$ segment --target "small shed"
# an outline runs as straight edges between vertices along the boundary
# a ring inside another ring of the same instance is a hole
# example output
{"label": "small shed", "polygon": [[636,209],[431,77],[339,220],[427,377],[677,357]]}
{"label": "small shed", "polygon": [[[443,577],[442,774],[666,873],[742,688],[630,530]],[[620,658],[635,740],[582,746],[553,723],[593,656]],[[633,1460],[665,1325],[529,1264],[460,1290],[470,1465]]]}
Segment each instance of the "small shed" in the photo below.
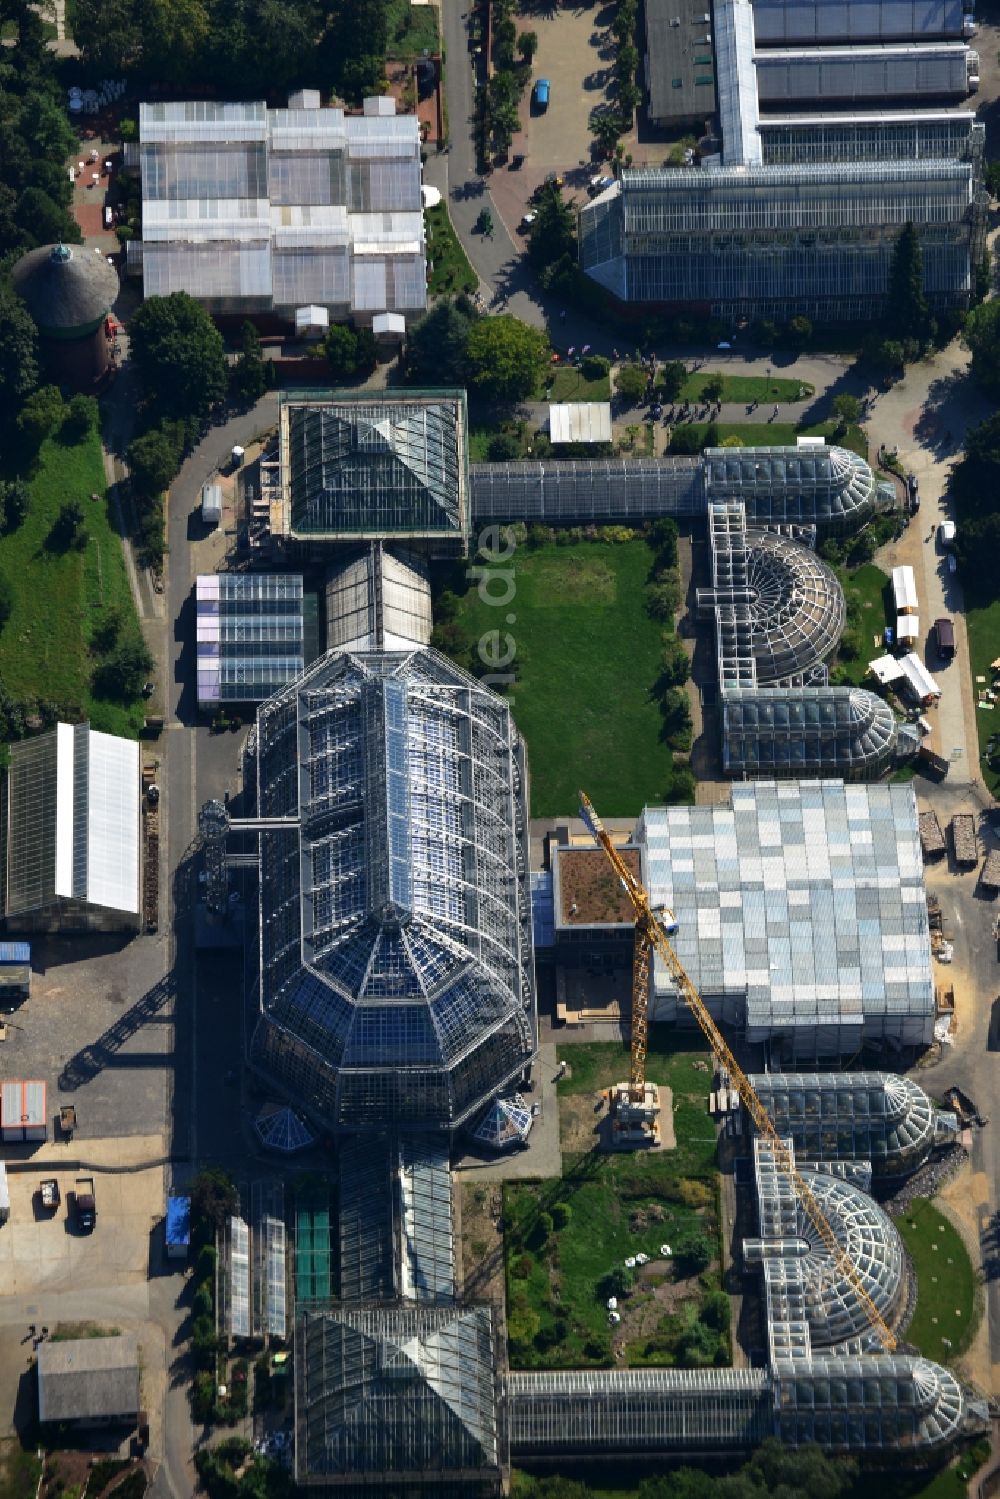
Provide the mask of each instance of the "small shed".
{"label": "small shed", "polygon": [[8,1080],[0,1084],[0,1138],[5,1143],[43,1142],[47,1139],[46,1083],[41,1080]]}
{"label": "small shed", "polygon": [[31,948],[28,942],[0,942],[0,1009],[7,1001],[16,1002],[28,997],[30,992],[31,970]]}
{"label": "small shed", "polygon": [[167,1206],[165,1234],[166,1257],[173,1259],[186,1258],[190,1247],[191,1198],[186,1196],[170,1196],[167,1200]]}
{"label": "small shed", "polygon": [[918,607],[914,570],[911,566],[899,566],[892,569],[892,585],[896,614],[916,614]]}
{"label": "small shed", "polygon": [[608,443],[612,442],[611,407],[609,402],[576,402],[572,403],[554,403],[549,405],[549,424],[550,438],[553,445],[569,443]]}
{"label": "small shed", "polygon": [[381,344],[401,343],[405,337],[406,327],[405,319],[401,314],[384,312],[374,316],[372,323],[372,332],[377,341]]}
{"label": "small shed", "polygon": [[296,336],[303,339],[321,339],[329,329],[329,313],[326,307],[318,305],[308,305],[295,309],[295,328]]}
{"label": "small shed", "polygon": [[222,489],[220,484],[207,484],[202,488],[201,507],[201,518],[204,523],[210,525],[218,525],[222,517]]}

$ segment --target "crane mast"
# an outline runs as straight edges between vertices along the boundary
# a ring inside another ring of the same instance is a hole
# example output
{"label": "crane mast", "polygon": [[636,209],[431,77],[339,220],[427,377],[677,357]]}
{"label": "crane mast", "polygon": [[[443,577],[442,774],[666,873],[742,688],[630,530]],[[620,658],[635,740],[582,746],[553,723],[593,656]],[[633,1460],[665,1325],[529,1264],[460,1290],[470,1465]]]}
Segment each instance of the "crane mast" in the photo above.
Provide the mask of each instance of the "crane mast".
{"label": "crane mast", "polygon": [[677,931],[677,923],[666,909],[654,907],[642,882],[630,870],[608,834],[586,794],[579,793],[582,820],[606,854],[635,911],[631,1055],[628,1102],[640,1115],[650,1086],[645,1077],[647,1052],[649,971],[652,949],[658,952],[685,1003],[692,1012],[720,1067],[724,1067],[780,1170],[790,1182],[805,1213],[839,1271],[850,1284],[878,1340],[887,1353],[896,1349],[896,1338],[869,1295],[851,1258],[841,1247],[818,1202],[798,1170],[791,1151],[775,1129],[771,1119],[679,959],[668,937]]}

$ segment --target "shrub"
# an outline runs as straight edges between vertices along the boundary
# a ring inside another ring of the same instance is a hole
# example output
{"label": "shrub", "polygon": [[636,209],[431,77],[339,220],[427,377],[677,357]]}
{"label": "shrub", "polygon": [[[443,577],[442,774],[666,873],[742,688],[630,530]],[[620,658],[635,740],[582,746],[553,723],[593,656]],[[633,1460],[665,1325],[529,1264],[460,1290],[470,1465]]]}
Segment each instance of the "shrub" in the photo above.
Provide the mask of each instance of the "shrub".
{"label": "shrub", "polygon": [[584,357],[581,362],[581,372],[587,380],[596,380],[609,375],[611,367],[611,361],[604,356],[597,354],[591,354]]}
{"label": "shrub", "polygon": [[0,630],[7,622],[13,609],[13,591],[8,578],[0,573]]}
{"label": "shrub", "polygon": [[214,1372],[201,1372],[196,1374],[191,1386],[190,1399],[193,1420],[205,1424],[213,1419],[215,1412],[216,1388]]}
{"label": "shrub", "polygon": [[566,1228],[572,1219],[572,1208],[567,1202],[558,1201],[552,1205],[551,1216],[555,1230],[559,1231]]}
{"label": "shrub", "polygon": [[493,435],[490,440],[488,446],[488,456],[491,462],[500,462],[514,460],[520,457],[521,450],[519,441],[513,434],[504,432]]}
{"label": "shrub", "polygon": [[674,1246],[674,1262],[682,1275],[694,1275],[707,1268],[713,1257],[713,1249],[707,1237],[701,1232],[692,1228],[678,1238]]}
{"label": "shrub", "polygon": [[730,1325],[731,1310],[729,1298],[723,1290],[714,1290],[707,1293],[701,1308],[700,1317],[706,1326],[718,1333],[726,1332]]}
{"label": "shrub", "polygon": [[99,418],[99,410],[97,402],[94,398],[83,394],[75,394],[66,406],[60,434],[71,443],[80,441],[97,427]]}
{"label": "shrub", "polygon": [[135,633],[119,640],[114,649],[94,673],[94,688],[98,695],[116,701],[126,702],[138,698],[153,669],[153,659],[141,634]]}
{"label": "shrub", "polygon": [[530,1276],[534,1267],[534,1258],[528,1253],[522,1253],[512,1264],[511,1273],[514,1278],[521,1280],[527,1280]]}
{"label": "shrub", "polygon": [[194,1317],[205,1316],[210,1317],[214,1311],[214,1296],[212,1284],[205,1280],[198,1287],[194,1294],[192,1308]]}
{"label": "shrub", "polygon": [[696,1178],[684,1178],[678,1183],[677,1196],[679,1201],[689,1208],[696,1209],[710,1206],[713,1201],[713,1191],[709,1184]]}
{"label": "shrub", "polygon": [[631,1292],[635,1284],[635,1272],[622,1264],[614,1266],[601,1280],[598,1285],[598,1292],[603,1300],[613,1296],[618,1298],[625,1297]]}
{"label": "shrub", "polygon": [[655,581],[647,586],[646,591],[648,612],[652,618],[663,621],[672,619],[680,606],[680,582],[675,570],[670,570],[657,577]]}
{"label": "shrub", "polygon": [[647,384],[647,376],[639,365],[629,363],[623,365],[617,370],[614,381],[616,392],[629,404],[636,404],[644,395]]}
{"label": "shrub", "polygon": [[669,446],[669,452],[675,454],[698,454],[706,444],[705,438],[696,426],[684,424],[674,427],[671,431]]}
{"label": "shrub", "polygon": [[82,505],[76,500],[67,502],[62,505],[50,530],[46,543],[50,550],[64,552],[73,546],[79,547],[81,543],[86,544],[87,534],[84,523],[85,517]]}
{"label": "shrub", "polygon": [[49,436],[61,427],[66,413],[66,408],[58,387],[48,384],[39,388],[27,397],[18,419],[18,427],[30,443],[37,447]]}
{"label": "shrub", "polygon": [[538,1216],[532,1230],[529,1241],[533,1247],[540,1247],[546,1243],[554,1228],[553,1216],[546,1211],[541,1211]]}

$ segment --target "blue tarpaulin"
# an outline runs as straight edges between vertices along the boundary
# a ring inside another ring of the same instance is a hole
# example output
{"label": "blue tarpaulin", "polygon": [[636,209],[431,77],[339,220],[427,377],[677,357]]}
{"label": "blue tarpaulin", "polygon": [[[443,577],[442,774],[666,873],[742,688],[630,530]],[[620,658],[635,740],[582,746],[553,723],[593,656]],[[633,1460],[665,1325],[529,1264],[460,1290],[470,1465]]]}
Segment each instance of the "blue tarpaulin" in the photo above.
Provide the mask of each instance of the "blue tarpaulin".
{"label": "blue tarpaulin", "polygon": [[191,1201],[189,1197],[172,1196],[167,1199],[166,1233],[166,1243],[168,1254],[185,1254],[190,1244],[190,1227]]}

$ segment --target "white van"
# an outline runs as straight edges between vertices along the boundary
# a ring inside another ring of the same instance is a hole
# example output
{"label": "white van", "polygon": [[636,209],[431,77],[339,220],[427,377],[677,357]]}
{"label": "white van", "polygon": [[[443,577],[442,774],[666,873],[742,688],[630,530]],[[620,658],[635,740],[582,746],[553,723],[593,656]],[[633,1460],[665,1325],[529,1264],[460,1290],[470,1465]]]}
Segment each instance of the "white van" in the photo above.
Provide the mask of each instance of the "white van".
{"label": "white van", "polygon": [[10,1209],[9,1187],[5,1163],[0,1162],[0,1225],[8,1221]]}

